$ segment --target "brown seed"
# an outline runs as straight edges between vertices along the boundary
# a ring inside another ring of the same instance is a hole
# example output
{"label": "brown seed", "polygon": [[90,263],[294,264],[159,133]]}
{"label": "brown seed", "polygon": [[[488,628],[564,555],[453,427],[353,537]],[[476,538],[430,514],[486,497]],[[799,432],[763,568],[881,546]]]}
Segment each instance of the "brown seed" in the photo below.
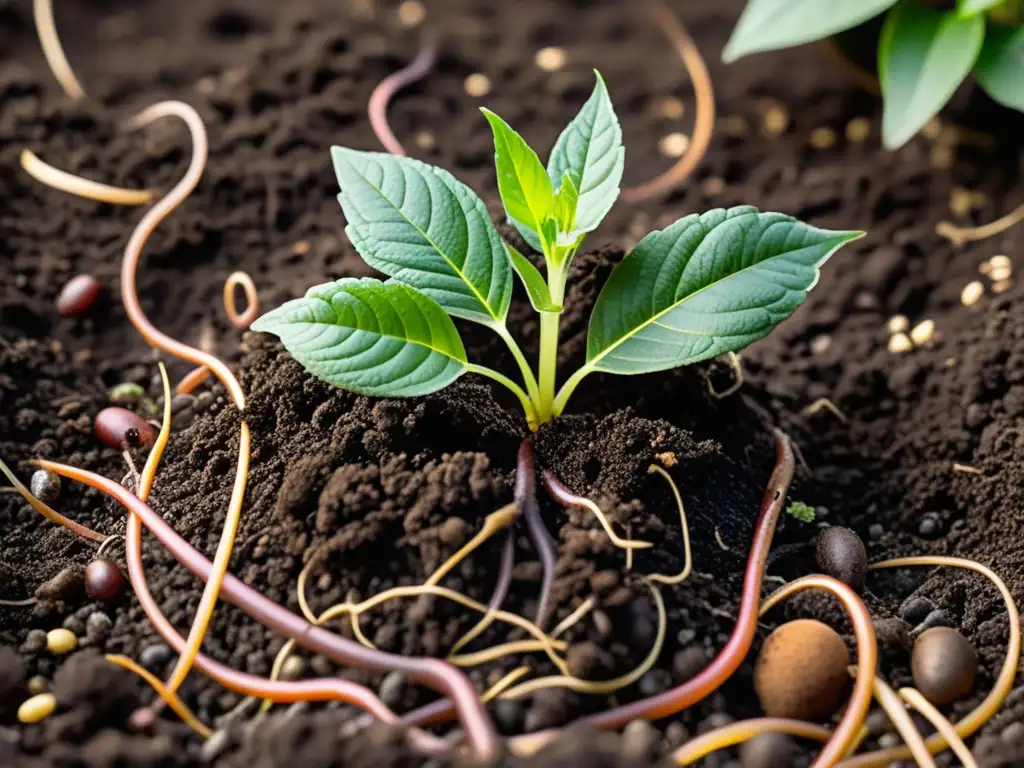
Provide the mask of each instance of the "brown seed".
{"label": "brown seed", "polygon": [[114,406],[106,408],[99,412],[94,420],[94,434],[100,441],[113,448],[122,449],[126,443],[131,447],[153,444],[158,432],[141,417],[128,409]]}
{"label": "brown seed", "polygon": [[938,706],[945,705],[970,692],[974,684],[977,668],[977,657],[974,648],[957,630],[947,627],[934,627],[920,634],[915,642],[911,661],[914,684],[929,701]]}
{"label": "brown seed", "polygon": [[816,721],[825,719],[835,712],[841,703],[849,679],[847,669],[850,662],[847,648],[841,637],[831,628],[817,620],[801,619],[781,625],[769,635],[762,648],[754,670],[754,685],[763,709],[768,716]]}
{"label": "brown seed", "polygon": [[848,528],[837,526],[833,526],[824,530],[816,536],[815,551],[816,561],[824,573],[845,583],[856,591],[861,592],[865,586],[867,566],[867,556],[864,543],[856,533]]}
{"label": "brown seed", "polygon": [[98,280],[89,275],[82,274],[76,276],[66,283],[57,297],[56,306],[59,315],[63,317],[77,317],[88,311],[94,304],[102,291],[102,285]]}
{"label": "brown seed", "polygon": [[85,589],[90,598],[105,601],[114,599],[121,594],[127,583],[124,575],[120,568],[112,561],[102,556],[91,561],[85,571]]}

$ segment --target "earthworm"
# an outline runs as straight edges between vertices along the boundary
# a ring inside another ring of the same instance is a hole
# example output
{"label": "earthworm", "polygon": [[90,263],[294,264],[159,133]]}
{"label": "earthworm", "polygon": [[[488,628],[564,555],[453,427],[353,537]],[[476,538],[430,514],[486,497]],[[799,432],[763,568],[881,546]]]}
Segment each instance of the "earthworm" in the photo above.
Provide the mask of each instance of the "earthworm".
{"label": "earthworm", "polygon": [[[314,653],[321,653],[339,663],[375,671],[398,671],[448,696],[453,700],[469,740],[477,757],[483,760],[493,759],[497,755],[498,737],[468,678],[449,664],[435,659],[410,658],[369,649],[311,624],[263,595],[229,573],[224,576],[222,591],[225,598],[272,630],[291,638]],[[128,490],[108,479],[88,471],[44,460],[35,460],[34,465],[86,484],[112,497],[124,506],[146,526],[172,555],[194,575],[204,581],[210,578],[212,570],[211,562],[176,533],[164,519]]]}
{"label": "earthworm", "polygon": [[[248,328],[259,314],[259,301],[256,287],[250,275],[243,271],[234,271],[225,281],[223,292],[223,300],[226,313],[230,321],[238,328],[244,330]],[[235,289],[240,286],[246,296],[247,305],[245,311],[240,314],[237,310],[235,296]]]}
{"label": "earthworm", "polygon": [[671,168],[653,179],[639,185],[622,190],[622,199],[630,203],[640,203],[680,185],[690,174],[706,153],[712,136],[715,119],[715,104],[713,87],[707,66],[692,38],[681,23],[663,2],[655,2],[650,9],[656,22],[676,48],[691,78],[696,99],[695,120],[692,138],[686,152]]}
{"label": "earthworm", "polygon": [[[794,458],[789,438],[777,428],[775,432],[777,458],[763,497],[745,572],[737,622],[727,643],[713,661],[700,673],[689,681],[668,691],[585,718],[581,722],[593,727],[606,730],[618,728],[636,719],[656,720],[668,717],[702,700],[719,688],[743,662],[755,637],[758,623],[758,613],[765,562],[794,469]],[[548,730],[517,737],[509,742],[515,751],[531,754],[557,736],[558,730]]]}
{"label": "earthworm", "polygon": [[396,92],[418,81],[427,75],[435,63],[437,50],[437,38],[432,34],[428,33],[418,54],[409,65],[389,75],[376,86],[369,99],[368,110],[370,125],[380,143],[391,154],[403,156],[407,153],[390,128],[387,117],[387,109],[390,101]]}

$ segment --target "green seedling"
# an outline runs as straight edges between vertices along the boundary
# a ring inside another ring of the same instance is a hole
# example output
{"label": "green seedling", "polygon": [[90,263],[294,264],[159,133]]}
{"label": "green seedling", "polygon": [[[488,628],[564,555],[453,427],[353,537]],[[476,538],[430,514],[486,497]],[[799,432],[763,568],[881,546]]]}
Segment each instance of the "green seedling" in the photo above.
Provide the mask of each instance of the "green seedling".
{"label": "green seedling", "polygon": [[883,143],[891,150],[903,145],[940,111],[971,72],[982,87],[995,101],[1024,113],[1024,34],[1022,0],[957,0],[944,10],[943,3],[907,0],[749,0],[723,54],[727,63],[747,54],[789,47],[832,36],[885,14],[877,51],[877,71],[884,100],[883,123]]}
{"label": "green seedling", "polygon": [[[386,281],[347,278],[317,286],[258,319],[251,328],[280,336],[285,347],[309,372],[338,387],[373,396],[417,396],[440,390],[465,373],[477,373],[501,383],[519,398],[532,428],[561,414],[577,385],[590,373],[639,374],[676,368],[737,351],[766,335],[798,307],[818,278],[820,265],[842,246],[863,233],[821,230],[779,213],[762,213],[749,205],[689,215],[643,238],[617,265],[598,297],[590,319],[585,363],[557,388],[559,324],[570,264],[586,235],[597,228],[618,197],[624,159],[620,128],[603,79],[598,75],[594,93],[558,138],[545,169],[535,151],[502,118],[484,109],[493,132],[498,186],[509,220],[541,257],[533,261],[500,237],[480,197],[446,171],[407,157],[335,147],[331,148],[349,240],[369,265],[391,277]],[[469,361],[453,318],[484,324],[505,340],[521,371],[523,387],[503,374]],[[536,375],[506,325],[516,273],[540,318],[539,356]]]}
{"label": "green seedling", "polygon": [[816,515],[814,508],[800,501],[792,501],[786,510],[787,514],[804,523],[810,523],[814,522]]}

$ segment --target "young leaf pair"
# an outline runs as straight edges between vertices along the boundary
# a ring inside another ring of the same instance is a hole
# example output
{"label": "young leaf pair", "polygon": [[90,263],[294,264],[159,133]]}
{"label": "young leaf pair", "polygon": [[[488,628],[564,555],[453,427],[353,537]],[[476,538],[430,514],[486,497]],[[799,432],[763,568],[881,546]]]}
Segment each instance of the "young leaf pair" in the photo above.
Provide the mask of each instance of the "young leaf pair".
{"label": "young leaf pair", "polygon": [[751,53],[789,47],[835,35],[886,13],[877,50],[877,70],[884,99],[883,140],[886,147],[893,150],[906,142],[937,114],[972,70],[978,82],[995,101],[1024,113],[1024,32],[1021,0],[956,0],[954,9],[944,10],[917,0],[749,0],[722,56],[727,62]]}
{"label": "young leaf pair", "polygon": [[[558,332],[569,266],[587,233],[596,229],[617,199],[624,161],[621,131],[603,79],[598,75],[593,94],[557,140],[546,167],[523,139],[495,113],[483,111],[493,130],[498,187],[509,221],[543,258],[544,273],[498,234],[481,199],[446,171],[409,158],[333,147],[332,156],[341,190],[339,200],[348,223],[345,233],[365,261],[390,279],[343,279],[315,287],[257,320],[252,328],[278,335],[289,352],[311,373],[341,388],[372,396],[417,396],[440,390],[465,373],[477,373],[501,383],[517,396],[532,428],[561,414],[578,383],[591,372],[637,374],[676,368],[740,349],[767,334],[798,307],[817,280],[820,266],[833,252],[862,233],[821,230],[779,213],[762,213],[748,206],[691,214],[643,238],[616,267],[598,297],[590,319],[585,363],[557,389]],[[488,326],[506,342],[522,376],[522,385],[492,369],[470,362],[452,317]],[[507,328],[515,272],[540,316],[540,341],[536,373]]]}

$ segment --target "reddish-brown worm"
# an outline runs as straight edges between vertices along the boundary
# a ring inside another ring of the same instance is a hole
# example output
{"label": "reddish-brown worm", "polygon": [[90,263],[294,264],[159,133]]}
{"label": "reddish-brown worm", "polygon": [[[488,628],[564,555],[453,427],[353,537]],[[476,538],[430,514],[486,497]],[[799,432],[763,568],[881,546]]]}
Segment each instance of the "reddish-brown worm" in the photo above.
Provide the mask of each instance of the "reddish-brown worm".
{"label": "reddish-brown worm", "polygon": [[368,105],[368,114],[371,127],[382,146],[391,154],[403,156],[407,154],[403,146],[397,139],[391,129],[387,117],[387,111],[390,100],[398,91],[425,77],[432,68],[436,59],[437,47],[437,40],[434,34],[428,32],[420,51],[408,66],[393,73],[380,82],[371,94]]}
{"label": "reddish-brown worm", "polygon": [[[425,658],[410,658],[367,648],[314,625],[271,600],[229,573],[224,576],[222,596],[270,629],[293,639],[300,645],[315,653],[320,653],[339,663],[380,672],[400,671],[412,680],[428,686],[452,699],[473,750],[478,759],[489,760],[496,756],[500,740],[488,715],[467,677],[454,667],[440,660]],[[175,558],[199,579],[205,581],[211,573],[212,564],[146,504],[122,486],[92,472],[45,460],[35,460],[34,465],[86,484],[112,497],[137,516]]]}

